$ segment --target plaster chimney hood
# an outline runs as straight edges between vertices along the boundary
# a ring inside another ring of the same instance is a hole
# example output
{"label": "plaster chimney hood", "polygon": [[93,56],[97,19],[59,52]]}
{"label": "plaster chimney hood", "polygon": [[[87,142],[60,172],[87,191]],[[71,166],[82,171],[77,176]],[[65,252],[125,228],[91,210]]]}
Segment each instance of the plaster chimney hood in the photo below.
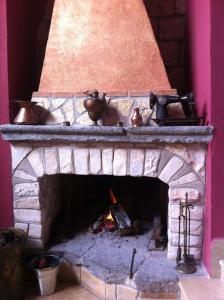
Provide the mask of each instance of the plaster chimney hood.
{"label": "plaster chimney hood", "polygon": [[83,91],[95,88],[99,90],[106,91],[141,90],[170,90],[171,88],[146,10],[143,0],[55,0],[50,30],[40,83],[39,92],[56,92]]}

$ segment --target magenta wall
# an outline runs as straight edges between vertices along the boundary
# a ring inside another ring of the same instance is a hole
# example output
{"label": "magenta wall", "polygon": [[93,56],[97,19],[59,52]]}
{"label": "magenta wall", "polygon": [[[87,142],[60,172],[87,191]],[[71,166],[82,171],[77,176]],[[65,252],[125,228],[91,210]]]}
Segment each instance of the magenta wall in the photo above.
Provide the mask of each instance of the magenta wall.
{"label": "magenta wall", "polygon": [[224,161],[223,157],[224,149],[224,141],[223,136],[224,130],[224,107],[222,99],[222,95],[224,95],[224,86],[223,82],[224,74],[224,37],[223,33],[224,23],[224,1],[220,0],[204,0],[202,5],[201,1],[187,0],[187,11],[189,42],[189,51],[191,59],[191,72],[192,86],[196,96],[198,114],[206,116],[206,123],[215,126],[215,132],[213,142],[208,146],[207,165],[206,192],[206,200],[203,255],[203,260],[209,272],[210,269],[211,243],[215,238],[224,237],[224,220],[223,216],[224,208],[223,185],[224,173]]}
{"label": "magenta wall", "polygon": [[[8,76],[7,49],[7,31],[6,0],[1,0],[0,3],[0,66],[0,103],[1,107],[0,112],[0,123],[9,123],[9,111],[8,107],[9,101]],[[8,226],[12,224],[12,204],[11,185],[10,158],[9,143],[5,142],[0,139],[0,176],[1,180],[0,191],[0,227],[4,226]]]}
{"label": "magenta wall", "polygon": [[[10,1],[4,0],[0,0],[0,106],[0,124],[5,124],[13,121],[17,110],[15,105],[13,104],[13,100],[18,99],[29,99],[36,84],[35,82],[36,78],[33,76],[35,69],[35,48],[37,29],[39,24],[43,17],[47,0],[32,1],[28,0],[16,0]],[[1,180],[0,191],[0,227],[12,225],[13,221],[12,210],[12,199],[11,168],[9,143],[5,142],[0,139],[0,176]]]}

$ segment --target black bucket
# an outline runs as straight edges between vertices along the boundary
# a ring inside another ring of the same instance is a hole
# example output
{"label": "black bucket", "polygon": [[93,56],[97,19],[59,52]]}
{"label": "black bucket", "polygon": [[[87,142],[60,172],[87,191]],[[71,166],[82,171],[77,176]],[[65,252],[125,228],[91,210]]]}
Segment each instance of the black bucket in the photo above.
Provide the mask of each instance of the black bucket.
{"label": "black bucket", "polygon": [[0,300],[20,300],[24,299],[25,295],[24,265],[25,266],[23,258],[24,247],[26,238],[26,233],[21,230],[13,228],[7,228],[3,229],[0,229]]}

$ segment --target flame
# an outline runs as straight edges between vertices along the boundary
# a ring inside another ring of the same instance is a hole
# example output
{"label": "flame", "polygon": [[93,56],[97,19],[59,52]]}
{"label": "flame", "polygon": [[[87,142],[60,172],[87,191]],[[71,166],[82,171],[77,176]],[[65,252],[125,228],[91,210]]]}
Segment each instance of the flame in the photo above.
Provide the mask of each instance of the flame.
{"label": "flame", "polygon": [[109,188],[109,192],[112,203],[115,204],[117,203],[117,200],[111,188],[110,190]]}
{"label": "flame", "polygon": [[113,222],[114,220],[114,219],[111,213],[111,209],[108,214],[105,218],[106,221],[110,221]]}

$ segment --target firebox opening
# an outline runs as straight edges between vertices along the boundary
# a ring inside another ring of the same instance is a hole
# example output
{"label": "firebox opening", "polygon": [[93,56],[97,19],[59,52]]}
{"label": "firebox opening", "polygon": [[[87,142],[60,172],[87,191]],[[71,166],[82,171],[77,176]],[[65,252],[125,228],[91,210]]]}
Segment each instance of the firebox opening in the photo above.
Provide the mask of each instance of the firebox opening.
{"label": "firebox opening", "polygon": [[[168,185],[156,178],[124,176],[126,177],[81,175],[54,175],[52,176],[45,176],[49,185],[49,180],[52,178],[58,182],[53,184],[54,192],[51,196],[51,200],[55,199],[52,209],[51,214],[55,216],[51,223],[49,238],[49,242],[54,244],[71,238],[79,232],[88,231],[92,233],[99,234],[108,231],[118,231],[121,236],[134,235],[143,234],[146,230],[151,229],[156,222],[160,221],[160,235],[167,238],[167,221],[168,199]],[[100,223],[98,222],[101,217],[103,221]],[[119,214],[122,215],[120,220]]]}

